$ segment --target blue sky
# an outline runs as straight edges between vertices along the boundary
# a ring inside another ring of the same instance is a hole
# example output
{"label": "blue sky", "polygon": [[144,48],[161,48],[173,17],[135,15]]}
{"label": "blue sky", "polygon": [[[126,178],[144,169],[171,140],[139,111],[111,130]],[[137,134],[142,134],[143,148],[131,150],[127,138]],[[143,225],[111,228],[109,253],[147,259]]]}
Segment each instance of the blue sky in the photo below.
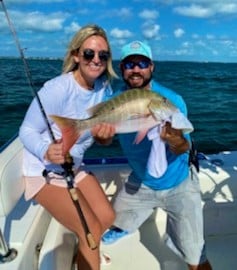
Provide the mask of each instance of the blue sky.
{"label": "blue sky", "polygon": [[[155,60],[207,61],[212,62],[237,62],[237,0],[132,0],[128,1],[116,0],[3,0],[16,30],[22,48],[27,48],[24,53],[28,57],[63,57],[68,43],[75,32],[82,26],[89,23],[95,23],[101,26],[106,30],[112,49],[114,59],[119,59],[120,51],[122,45],[133,40],[145,41],[151,46]],[[0,7],[0,34],[1,38],[0,49],[0,56],[15,56],[19,55],[2,9]]]}

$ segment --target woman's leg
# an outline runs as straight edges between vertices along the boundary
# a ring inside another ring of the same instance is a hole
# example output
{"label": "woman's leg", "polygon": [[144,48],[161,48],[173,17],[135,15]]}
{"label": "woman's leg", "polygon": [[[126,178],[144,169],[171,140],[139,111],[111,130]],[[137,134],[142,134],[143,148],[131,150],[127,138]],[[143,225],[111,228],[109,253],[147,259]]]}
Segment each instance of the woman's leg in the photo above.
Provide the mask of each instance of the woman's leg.
{"label": "woman's leg", "polygon": [[[98,240],[96,241],[99,249],[100,241],[101,238],[103,234],[113,223],[115,219],[115,213],[111,204],[105,194],[100,184],[93,174],[88,174],[84,179],[77,184],[77,186],[80,198],[84,198],[82,199],[87,202],[90,209],[93,209],[93,212],[96,217],[98,222],[99,222],[99,234],[97,233]],[[109,261],[110,259],[105,255],[103,255],[105,259],[105,260]],[[90,228],[91,232],[95,238],[95,234],[93,234],[92,229],[93,228]],[[80,255],[78,258],[78,263],[80,263]]]}
{"label": "woman's leg", "polygon": [[78,183],[77,187],[80,193],[81,193],[80,196],[84,198],[87,202],[89,206],[93,211],[99,222],[101,227],[101,235],[112,225],[115,219],[115,212],[100,184],[96,178],[93,174],[88,174],[85,182],[84,180]]}
{"label": "woman's leg", "polygon": [[[48,210],[59,222],[72,231],[75,232],[79,239],[78,256],[78,266],[80,270],[100,270],[99,248],[92,251],[88,245],[85,233],[76,209],[74,205],[67,189],[53,185],[46,184],[38,193],[35,197],[35,200]],[[104,229],[103,226],[106,226],[111,222],[98,220],[97,216],[100,214],[97,209],[105,207],[105,211],[109,210],[111,213],[107,215],[112,223],[114,214],[110,209],[110,205],[103,191],[94,176],[90,175],[86,175],[84,179],[78,184],[79,191],[78,192],[80,204],[90,230],[98,246],[99,245],[101,236]],[[93,202],[89,202],[91,198],[99,198],[95,199],[96,205],[93,205]],[[106,214],[104,214],[105,218]]]}

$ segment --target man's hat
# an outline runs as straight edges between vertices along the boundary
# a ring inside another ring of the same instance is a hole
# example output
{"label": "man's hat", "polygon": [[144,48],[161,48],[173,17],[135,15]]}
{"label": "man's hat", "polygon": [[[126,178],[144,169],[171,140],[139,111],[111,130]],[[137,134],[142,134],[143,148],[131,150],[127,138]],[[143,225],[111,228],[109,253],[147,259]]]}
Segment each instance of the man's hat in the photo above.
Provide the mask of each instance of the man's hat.
{"label": "man's hat", "polygon": [[152,55],[151,48],[146,44],[142,42],[138,41],[134,41],[122,47],[121,56],[121,60],[123,60],[127,57],[133,55],[141,55],[146,57],[152,60]]}

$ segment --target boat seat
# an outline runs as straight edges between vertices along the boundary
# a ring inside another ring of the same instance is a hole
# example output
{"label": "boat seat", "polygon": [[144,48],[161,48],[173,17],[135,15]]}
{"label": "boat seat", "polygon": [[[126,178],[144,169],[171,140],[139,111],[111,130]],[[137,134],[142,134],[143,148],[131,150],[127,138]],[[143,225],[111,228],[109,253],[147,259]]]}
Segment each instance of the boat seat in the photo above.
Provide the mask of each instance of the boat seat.
{"label": "boat seat", "polygon": [[24,182],[22,178],[22,145],[18,138],[11,143],[11,147],[7,147],[4,151],[4,155],[0,152],[0,165],[1,163],[0,172],[0,216],[6,216],[10,213],[17,203],[21,197],[24,191]]}
{"label": "boat seat", "polygon": [[32,265],[32,269],[34,269],[35,262],[37,259],[37,254],[36,250],[38,246],[43,240],[45,234],[51,217],[41,206],[31,201],[25,201],[23,196],[24,190],[24,182],[22,178],[22,151],[23,147],[19,139],[17,138],[7,147],[0,154],[0,229],[3,236],[3,240],[9,248],[11,250],[15,249],[17,251],[17,255],[15,259],[0,266],[1,270],[8,269],[20,270],[23,269],[29,269],[26,265]]}
{"label": "boat seat", "polygon": [[45,239],[41,248],[39,256],[38,270],[71,270],[76,244],[77,243],[76,236],[72,232],[68,230],[53,218],[52,218],[46,234]]}

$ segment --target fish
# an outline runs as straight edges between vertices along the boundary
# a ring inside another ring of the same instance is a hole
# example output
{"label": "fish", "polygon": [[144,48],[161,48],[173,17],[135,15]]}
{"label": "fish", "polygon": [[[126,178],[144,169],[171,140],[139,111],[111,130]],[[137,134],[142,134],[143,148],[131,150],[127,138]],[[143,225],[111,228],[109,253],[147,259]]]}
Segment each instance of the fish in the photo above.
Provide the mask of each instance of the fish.
{"label": "fish", "polygon": [[145,89],[136,88],[128,90],[121,93],[107,101],[98,104],[88,109],[87,112],[89,113],[90,117],[86,119],[76,119],[68,118],[56,115],[50,115],[50,117],[56,124],[61,131],[63,144],[64,153],[67,153],[77,140],[78,140],[82,133],[91,129],[96,125],[102,123],[108,123],[114,125],[115,129],[115,133],[126,133],[137,132],[137,133],[134,143],[139,144],[146,135],[149,129],[161,123],[179,111],[168,99],[151,90]]}

